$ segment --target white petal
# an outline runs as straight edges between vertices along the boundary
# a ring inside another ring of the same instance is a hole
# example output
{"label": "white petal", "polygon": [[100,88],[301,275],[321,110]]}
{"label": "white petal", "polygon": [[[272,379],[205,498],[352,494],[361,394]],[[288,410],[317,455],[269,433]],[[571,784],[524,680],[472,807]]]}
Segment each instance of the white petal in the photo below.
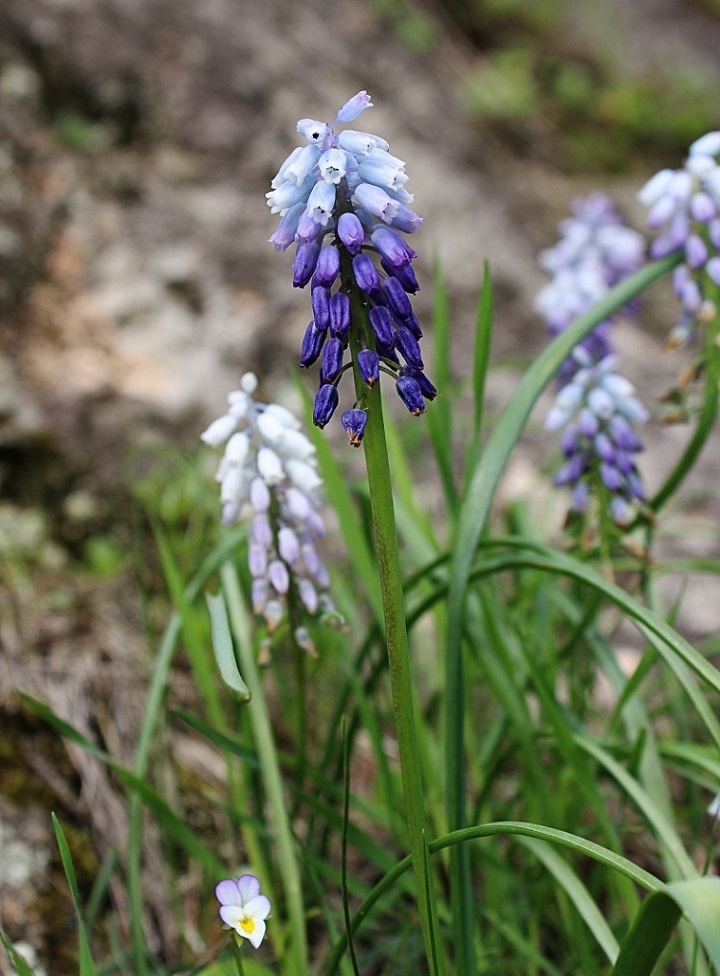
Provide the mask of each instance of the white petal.
{"label": "white petal", "polygon": [[259,450],[257,459],[258,471],[268,485],[272,485],[277,484],[282,481],[284,476],[282,464],[277,454],[269,448],[264,447]]}
{"label": "white petal", "polygon": [[220,445],[227,440],[236,428],[236,421],[234,417],[228,414],[221,417],[212,422],[206,430],[201,435],[201,440],[206,443],[216,447]]}

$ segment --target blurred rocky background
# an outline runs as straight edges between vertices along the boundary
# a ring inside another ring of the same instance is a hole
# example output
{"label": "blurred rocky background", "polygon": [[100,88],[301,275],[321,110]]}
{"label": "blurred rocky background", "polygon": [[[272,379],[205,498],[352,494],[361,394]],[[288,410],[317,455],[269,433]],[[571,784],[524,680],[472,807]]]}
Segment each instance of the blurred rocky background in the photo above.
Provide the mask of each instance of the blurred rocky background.
{"label": "blurred rocky background", "polygon": [[[439,260],[448,288],[457,374],[463,380],[484,261],[490,262],[497,302],[491,408],[507,399],[523,365],[547,340],[531,303],[543,280],[535,261],[575,196],[600,187],[613,193],[630,222],[642,226],[634,193],[658,167],[680,165],[689,141],[720,124],[720,3],[705,0],[271,0],[2,0],[0,15],[0,922],[13,937],[33,944],[49,973],[74,971],[63,955],[72,931],[59,869],[46,810],[62,809],[78,822],[79,873],[90,876],[125,836],[122,790],[81,750],[65,750],[27,710],[16,692],[34,694],[130,764],[153,645],[167,606],[152,595],[162,588],[145,522],[147,511],[183,527],[187,573],[197,566],[192,501],[199,489],[183,452],[195,452],[197,436],[247,368],[259,372],[266,397],[297,403],[293,365],[307,316],[307,296],[290,288],[291,254],[279,255],[265,242],[276,225],[263,200],[271,177],[294,144],[298,117],[329,118],[356,90],[369,89],[375,104],[362,125],[389,138],[392,151],[409,162],[410,186],[425,224],[418,238],[419,312],[430,315],[432,265]],[[672,383],[684,358],[662,352],[662,339],[676,312],[662,288],[652,295],[642,326],[618,335],[626,373],[650,403]],[[718,553],[717,438],[698,469],[682,544],[697,554]],[[538,422],[508,475],[507,493],[532,491],[548,469],[550,444]],[[687,438],[687,428],[653,426],[646,470],[650,483],[661,478]],[[148,837],[148,904],[156,910],[155,940],[172,960],[174,932],[162,923],[162,866]],[[691,588],[685,614],[689,634],[704,636],[717,624],[713,603]],[[192,694],[179,673],[173,693]],[[184,762],[208,763],[187,748]],[[113,892],[121,918],[123,895]]]}

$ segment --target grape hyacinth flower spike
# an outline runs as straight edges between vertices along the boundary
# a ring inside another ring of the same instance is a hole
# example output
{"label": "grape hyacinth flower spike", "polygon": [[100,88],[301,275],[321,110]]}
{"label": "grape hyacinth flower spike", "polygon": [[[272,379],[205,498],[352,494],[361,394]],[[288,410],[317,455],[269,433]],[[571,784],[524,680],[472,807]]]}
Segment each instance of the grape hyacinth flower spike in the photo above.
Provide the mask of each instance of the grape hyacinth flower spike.
{"label": "grape hyacinth flower spike", "polygon": [[[571,509],[583,513],[593,492],[602,486],[609,495],[609,515],[620,528],[630,525],[637,505],[645,498],[644,486],[633,456],[643,448],[634,426],[647,420],[647,412],[635,395],[631,383],[616,372],[617,362],[611,340],[612,319],[598,325],[573,351],[562,365],[558,375],[558,392],[545,424],[546,429],[560,432],[564,463],[555,475],[554,484],[571,488]],[[546,320],[550,334],[559,334],[617,283],[638,269],[642,262],[644,246],[640,235],[623,225],[609,198],[598,192],[575,203],[573,216],[560,223],[560,242],[540,255],[540,264],[554,276],[537,297],[536,306]],[[626,307],[625,314],[634,310]]]}
{"label": "grape hyacinth flower spike", "polygon": [[650,246],[651,257],[660,258],[675,253],[681,254],[683,259],[673,272],[673,287],[681,306],[681,314],[667,341],[670,346],[684,345],[692,335],[696,324],[711,321],[717,314],[716,302],[710,291],[720,287],[720,137],[720,131],[712,131],[701,137],[690,146],[688,157],[683,168],[678,170],[664,169],[655,174],[639,192],[638,199],[648,208],[647,226],[658,233]]}
{"label": "grape hyacinth flower spike", "polygon": [[335,611],[328,593],[329,577],[318,551],[318,542],[324,534],[318,491],[322,484],[317,468],[314,447],[300,429],[300,423],[290,411],[277,404],[264,404],[253,399],[257,384],[254,373],[246,373],[240,380],[240,389],[229,394],[227,413],[213,422],[200,437],[204,442],[215,447],[226,446],[217,472],[225,524],[244,518],[249,523],[248,546],[248,565],[252,579],[251,595],[254,612],[264,617],[271,633],[287,615],[302,638],[297,640],[301,647],[308,643],[300,617],[302,612],[312,616],[320,612],[332,615]]}
{"label": "grape hyacinth flower spike", "polygon": [[419,344],[422,333],[408,296],[419,289],[412,263],[417,254],[402,235],[415,232],[423,221],[410,207],[414,197],[406,191],[405,162],[390,153],[388,141],[374,134],[340,127],[352,122],[372,104],[366,91],[361,91],[345,104],[331,123],[302,118],[296,127],[307,143],[293,150],[272,181],[267,201],[273,213],[280,213],[281,222],[269,241],[281,252],[294,244],[293,285],[303,288],[310,284],[312,316],[301,345],[300,365],[307,368],[319,361],[319,384],[312,420],[322,429],[329,421],[340,403],[338,386],[346,370],[354,367],[357,401],[341,415],[351,445],[360,446],[367,421],[365,391],[377,384],[381,371],[395,379],[397,393],[413,415],[419,415],[438,392],[425,374]]}

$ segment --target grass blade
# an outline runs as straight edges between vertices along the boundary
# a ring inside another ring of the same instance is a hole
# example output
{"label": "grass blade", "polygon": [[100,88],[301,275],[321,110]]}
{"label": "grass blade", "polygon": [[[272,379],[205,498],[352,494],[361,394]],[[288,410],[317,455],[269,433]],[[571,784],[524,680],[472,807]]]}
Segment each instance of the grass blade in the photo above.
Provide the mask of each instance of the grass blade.
{"label": "grass blade", "polygon": [[80,976],[95,976],[96,971],[91,955],[86,928],[82,912],[76,878],[70,850],[61,825],[54,812],[51,817],[63,867],[69,886],[77,920],[78,930],[79,960],[79,968]]}

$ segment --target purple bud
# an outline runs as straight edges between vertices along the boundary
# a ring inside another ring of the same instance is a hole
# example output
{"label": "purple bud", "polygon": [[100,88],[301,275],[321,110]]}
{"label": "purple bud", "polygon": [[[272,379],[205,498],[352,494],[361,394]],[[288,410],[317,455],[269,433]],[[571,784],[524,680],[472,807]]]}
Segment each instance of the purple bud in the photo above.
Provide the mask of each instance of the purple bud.
{"label": "purple bud", "polygon": [[645,499],[645,490],[640,476],[636,469],[628,473],[627,480],[628,486],[633,496],[641,501]]}
{"label": "purple bud", "polygon": [[370,321],[378,341],[385,346],[392,348],[394,345],[394,329],[392,323],[392,319],[389,310],[383,306],[375,306],[370,309],[369,316]]}
{"label": "purple bud", "polygon": [[406,292],[414,294],[419,290],[419,285],[412,267],[408,264],[400,267],[393,267],[385,260],[381,258],[381,264],[384,270],[390,275],[396,278],[401,284]]}
{"label": "purple bud", "polygon": [[394,216],[387,222],[393,227],[406,233],[413,233],[419,228],[423,221],[416,213],[403,204],[398,204]]}
{"label": "purple bud", "polygon": [[601,462],[600,467],[600,474],[603,484],[611,491],[617,491],[622,485],[622,477],[620,472],[615,466],[605,462]]}
{"label": "purple bud", "polygon": [[583,408],[578,417],[578,427],[582,435],[588,438],[594,437],[597,433],[599,429],[599,420],[593,411],[587,408]]}
{"label": "purple bud", "polygon": [[617,446],[623,450],[633,452],[641,451],[643,447],[642,442],[628,421],[619,414],[615,414],[608,422],[608,427],[610,435]]}
{"label": "purple bud", "polygon": [[326,330],[330,323],[330,293],[328,288],[321,286],[316,286],[312,289],[311,296],[312,309],[316,326],[319,330]]}
{"label": "purple bud", "polygon": [[317,241],[310,243],[299,244],[297,248],[293,268],[293,283],[294,287],[304,287],[310,280],[315,270],[320,250],[320,243]]}
{"label": "purple bud", "polygon": [[305,211],[299,218],[295,236],[295,239],[298,244],[314,243],[324,228],[321,224],[313,220],[311,216]]}
{"label": "purple bud", "polygon": [[571,457],[576,451],[578,443],[578,429],[574,424],[570,424],[562,433],[560,439],[560,447],[563,453],[567,457]]}
{"label": "purple bud", "polygon": [[332,335],[344,339],[349,331],[351,322],[350,307],[350,300],[347,294],[343,292],[337,292],[331,296],[329,305],[330,307],[330,328]]}
{"label": "purple bud", "polygon": [[396,365],[400,366],[400,362],[395,351],[394,346],[388,346],[378,341],[376,344],[376,350],[380,359],[389,361]]}
{"label": "purple bud", "polygon": [[425,407],[421,389],[417,380],[412,377],[406,375],[402,375],[397,379],[396,388],[398,394],[409,411],[415,416],[418,416],[425,412]]}
{"label": "purple bud", "polygon": [[615,448],[609,437],[603,432],[599,432],[594,439],[594,445],[596,453],[601,460],[607,462],[614,462],[616,453]]}
{"label": "purple bud", "polygon": [[560,486],[566,484],[573,484],[585,473],[586,467],[586,458],[583,452],[572,456],[557,472],[553,480],[554,486]]}
{"label": "purple bud", "polygon": [[406,265],[416,257],[416,253],[399,234],[387,227],[379,225],[371,233],[371,241],[388,265],[394,268],[398,268]]}
{"label": "purple bud", "polygon": [[333,284],[339,273],[340,269],[340,258],[338,249],[333,245],[325,245],[321,247],[315,271],[315,284],[329,288]]}
{"label": "purple bud", "polygon": [[572,493],[571,506],[576,511],[581,512],[585,510],[589,497],[589,487],[586,481],[581,481],[574,486]]}
{"label": "purple bud", "polygon": [[415,338],[419,340],[423,334],[418,320],[415,314],[413,312],[403,320],[403,324],[411,331]]}
{"label": "purple bud", "polygon": [[278,594],[287,594],[289,587],[289,576],[287,568],[283,562],[279,560],[274,560],[268,565],[267,574],[268,578],[271,584]]}
{"label": "purple bud", "polygon": [[432,401],[438,394],[437,389],[421,369],[407,369],[406,374],[411,376],[415,379],[419,386],[422,394],[425,399]]}
{"label": "purple bud", "polygon": [[408,364],[408,365],[417,369],[423,369],[423,364],[419,343],[407,327],[401,326],[396,330],[395,339],[396,347]]}
{"label": "purple bud", "polygon": [[342,243],[352,255],[356,255],[360,252],[365,236],[364,229],[358,217],[353,212],[345,212],[339,217],[337,225],[337,234]]}
{"label": "purple bud", "polygon": [[335,386],[331,384],[324,384],[319,389],[315,398],[313,414],[313,423],[320,428],[324,428],[332,416],[339,402],[339,395]]}
{"label": "purple bud", "polygon": [[320,371],[320,380],[321,384],[327,384],[331,383],[336,379],[340,372],[342,367],[343,353],[343,344],[341,340],[335,337],[331,337],[326,343],[323,352],[323,356]]}
{"label": "purple bud", "polygon": [[399,281],[394,277],[389,277],[383,283],[383,289],[387,298],[391,311],[396,318],[403,321],[413,313],[411,304],[404,289]]}
{"label": "purple bud", "polygon": [[322,349],[327,332],[317,328],[314,321],[311,321],[306,329],[301,348],[300,366],[306,368],[313,364],[317,359]]}
{"label": "purple bud", "polygon": [[699,234],[690,234],[685,244],[685,251],[687,262],[691,268],[696,269],[704,265],[708,258],[708,252],[707,247]]}
{"label": "purple bud", "polygon": [[352,446],[356,447],[360,446],[366,425],[367,421],[367,414],[364,410],[358,409],[353,409],[342,413],[341,422],[347,433],[349,442]]}
{"label": "purple bud", "polygon": [[354,257],[352,263],[354,276],[359,288],[367,294],[380,287],[380,276],[371,258],[367,254],[361,253]]}
{"label": "purple bud", "polygon": [[379,378],[379,357],[375,351],[368,349],[363,349],[358,352],[357,359],[358,368],[363,380],[368,386],[372,388]]}
{"label": "purple bud", "polygon": [[714,256],[708,261],[705,267],[705,270],[715,285],[720,286],[720,256]]}
{"label": "purple bud", "polygon": [[294,241],[300,217],[304,210],[304,202],[300,202],[289,208],[282,218],[276,230],[268,241],[274,245],[276,251],[285,251]]}

